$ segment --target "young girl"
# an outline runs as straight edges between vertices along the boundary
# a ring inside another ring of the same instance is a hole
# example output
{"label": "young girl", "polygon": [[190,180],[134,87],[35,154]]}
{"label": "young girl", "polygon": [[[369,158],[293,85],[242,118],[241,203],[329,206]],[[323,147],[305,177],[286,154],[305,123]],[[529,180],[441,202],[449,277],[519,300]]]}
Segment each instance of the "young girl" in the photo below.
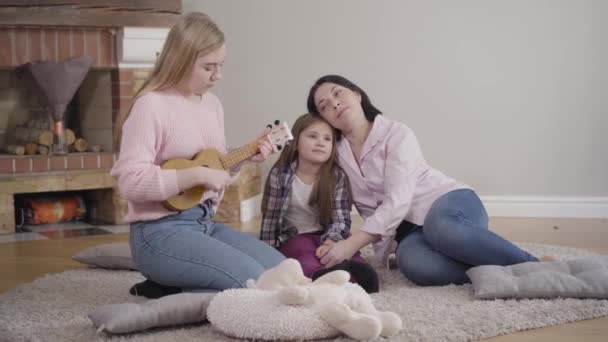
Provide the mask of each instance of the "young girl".
{"label": "young girl", "polygon": [[[190,158],[203,149],[212,148],[225,152],[224,113],[219,99],[209,91],[221,78],[221,70],[226,52],[223,33],[207,15],[200,13],[190,13],[182,18],[170,31],[158,60],[149,78],[135,96],[129,111],[118,119],[117,133],[115,146],[120,146],[120,154],[111,174],[117,178],[120,194],[129,201],[126,221],[131,222],[130,245],[134,260],[139,270],[148,280],[133,287],[131,293],[153,298],[187,289],[203,289],[222,290],[227,288],[244,287],[248,278],[256,279],[263,271],[280,263],[284,258],[280,253],[256,239],[211,220],[226,187],[231,182],[231,175],[226,171],[200,167],[178,170],[162,169],[160,165],[172,158]],[[166,210],[161,201],[197,185],[204,185],[208,190],[199,204],[188,210],[178,212]],[[259,142],[260,153],[251,159],[255,161],[263,161],[272,149],[268,142]]]}
{"label": "young girl", "polygon": [[349,271],[353,279],[369,292],[378,292],[378,278],[372,267],[357,253],[352,258],[330,268],[324,268],[319,259],[331,245],[349,237],[351,221],[350,216],[351,204],[350,191],[347,177],[336,162],[336,153],[334,146],[336,139],[334,131],[326,121],[310,114],[305,114],[297,119],[292,129],[294,140],[284,150],[271,170],[267,179],[262,204],[263,218],[260,239],[276,247],[287,257],[297,259],[301,264],[305,275],[314,279],[330,271],[340,269]]}

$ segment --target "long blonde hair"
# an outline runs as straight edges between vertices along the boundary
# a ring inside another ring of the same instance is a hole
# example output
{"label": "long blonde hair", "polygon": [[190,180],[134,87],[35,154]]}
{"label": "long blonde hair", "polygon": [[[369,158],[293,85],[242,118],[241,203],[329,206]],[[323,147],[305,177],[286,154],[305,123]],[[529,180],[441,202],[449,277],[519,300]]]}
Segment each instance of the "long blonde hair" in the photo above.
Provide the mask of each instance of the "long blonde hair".
{"label": "long blonde hair", "polygon": [[133,97],[127,111],[120,112],[115,123],[114,136],[114,150],[119,151],[122,135],[122,128],[130,113],[134,103],[139,97],[151,91],[167,89],[178,85],[191,71],[197,58],[213,52],[224,44],[224,34],[208,15],[200,12],[192,12],[182,17],[179,22],[172,27],[168,35],[161,52],[150,75]]}
{"label": "long blonde hair", "polygon": [[[332,133],[332,150],[329,158],[321,167],[319,174],[318,180],[313,187],[308,204],[319,208],[319,222],[324,225],[331,223],[334,206],[335,195],[334,191],[338,180],[338,174],[341,170],[337,162],[336,139],[336,132],[326,120],[319,116],[308,113],[302,115],[297,119],[292,128],[292,132],[294,139],[284,148],[272,169],[277,168],[282,172],[285,168],[289,168],[293,162],[298,162],[298,152],[297,148],[301,133],[315,123],[320,122],[326,123],[331,129]],[[262,211],[266,212],[268,201],[270,182],[270,174],[268,175],[263,195],[262,206]],[[348,180],[344,174],[344,179],[346,183],[346,190],[348,193],[348,201],[351,202],[351,194]]]}

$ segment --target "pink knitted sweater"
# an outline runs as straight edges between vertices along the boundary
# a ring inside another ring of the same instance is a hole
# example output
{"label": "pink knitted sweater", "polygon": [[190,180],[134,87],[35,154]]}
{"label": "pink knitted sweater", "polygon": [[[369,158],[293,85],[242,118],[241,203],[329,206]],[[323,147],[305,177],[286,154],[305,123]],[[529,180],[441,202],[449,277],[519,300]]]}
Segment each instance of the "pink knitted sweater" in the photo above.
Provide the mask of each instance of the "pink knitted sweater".
{"label": "pink knitted sweater", "polygon": [[[224,115],[222,106],[218,98],[210,93],[203,94],[200,104],[187,99],[174,90],[148,92],[137,99],[128,118],[123,126],[122,137],[118,159],[111,172],[117,180],[120,193],[128,202],[128,212],[125,218],[127,222],[157,219],[175,213],[166,209],[161,202],[179,192],[176,170],[162,170],[160,165],[169,159],[180,158],[190,159],[201,150],[207,148],[214,148],[222,153],[226,152],[224,129]],[[203,199],[212,198],[217,206],[221,197],[218,193],[207,192]]]}

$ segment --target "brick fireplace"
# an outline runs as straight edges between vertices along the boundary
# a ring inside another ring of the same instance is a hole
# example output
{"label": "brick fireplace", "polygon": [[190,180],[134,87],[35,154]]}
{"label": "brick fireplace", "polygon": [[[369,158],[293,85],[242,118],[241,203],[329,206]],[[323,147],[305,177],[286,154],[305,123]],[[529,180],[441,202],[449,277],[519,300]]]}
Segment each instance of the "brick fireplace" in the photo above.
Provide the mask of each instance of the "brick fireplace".
{"label": "brick fireplace", "polygon": [[[69,1],[28,1],[4,1],[0,9],[0,233],[11,233],[15,231],[14,198],[17,194],[65,191],[91,191],[94,202],[91,212],[92,218],[112,223],[120,223],[126,206],[115,190],[115,182],[108,173],[116,158],[112,141],[114,121],[118,113],[125,110],[134,93],[149,74],[170,25],[177,19],[181,10],[181,1],[156,1],[152,0],[134,1]],[[92,58],[92,66],[67,109],[64,125],[86,143],[66,155],[50,155],[44,146],[29,143],[28,155],[14,146],[21,146],[25,143],[16,137],[16,131],[31,127],[45,129],[45,120],[49,120],[38,95],[33,93],[16,73],[16,67],[29,62],[48,61],[61,62],[80,55]]]}

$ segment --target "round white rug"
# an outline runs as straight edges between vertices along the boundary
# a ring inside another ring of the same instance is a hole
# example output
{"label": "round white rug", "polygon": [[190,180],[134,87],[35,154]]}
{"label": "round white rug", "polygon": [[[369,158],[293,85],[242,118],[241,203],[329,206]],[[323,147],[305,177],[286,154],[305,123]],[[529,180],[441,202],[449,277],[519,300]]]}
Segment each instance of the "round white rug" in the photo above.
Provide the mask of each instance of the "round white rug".
{"label": "round white rug", "polygon": [[[416,287],[395,271],[381,270],[379,274],[382,285],[381,292],[372,295],[377,309],[394,311],[402,317],[405,329],[391,340],[398,341],[462,341],[475,340],[530,329],[587,319],[608,316],[608,300],[555,299],[551,300],[474,300],[471,286]],[[167,329],[155,329],[141,333],[115,336],[97,333],[87,316],[97,305],[130,302],[139,302],[146,300],[129,295],[128,290],[131,285],[144,279],[138,272],[83,269],[49,275],[18,287],[0,296],[0,341],[225,341],[236,341],[217,332],[207,323]],[[563,260],[592,255],[589,251],[573,248],[527,243],[520,243],[523,248],[535,255],[553,255]],[[347,341],[343,337],[333,341]]]}

